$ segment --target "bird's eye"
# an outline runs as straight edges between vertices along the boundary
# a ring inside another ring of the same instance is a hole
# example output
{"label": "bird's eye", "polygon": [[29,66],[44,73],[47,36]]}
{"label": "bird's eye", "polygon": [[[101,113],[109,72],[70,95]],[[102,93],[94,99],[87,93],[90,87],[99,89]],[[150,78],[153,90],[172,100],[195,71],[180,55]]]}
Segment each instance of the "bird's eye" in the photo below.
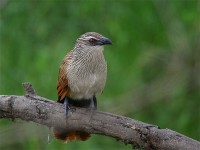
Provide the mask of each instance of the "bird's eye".
{"label": "bird's eye", "polygon": [[97,40],[93,38],[92,38],[88,40],[90,41],[89,42],[93,44],[97,41]]}

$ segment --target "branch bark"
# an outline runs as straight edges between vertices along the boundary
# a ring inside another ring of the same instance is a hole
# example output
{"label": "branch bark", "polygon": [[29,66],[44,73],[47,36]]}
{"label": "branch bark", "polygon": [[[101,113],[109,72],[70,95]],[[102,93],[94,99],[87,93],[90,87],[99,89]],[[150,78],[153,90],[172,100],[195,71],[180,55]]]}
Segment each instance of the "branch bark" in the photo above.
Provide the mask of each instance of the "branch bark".
{"label": "branch bark", "polygon": [[67,120],[66,121],[65,111],[63,105],[39,96],[36,93],[32,87],[29,83],[22,84],[26,91],[26,96],[6,95],[0,95],[0,118],[10,118],[14,119],[19,118],[26,121],[32,121],[50,127],[60,127],[65,128],[68,130],[78,130],[87,132],[93,134],[99,134],[112,137],[125,143],[126,144],[130,144],[134,147],[138,147],[146,149],[167,149],[182,150],[186,149],[199,150],[200,148],[200,142],[197,141],[169,129],[161,129],[157,126],[145,123],[122,116],[104,112],[96,111],[95,110],[91,118],[90,112],[86,109],[82,108],[78,108],[72,107],[69,111]]}

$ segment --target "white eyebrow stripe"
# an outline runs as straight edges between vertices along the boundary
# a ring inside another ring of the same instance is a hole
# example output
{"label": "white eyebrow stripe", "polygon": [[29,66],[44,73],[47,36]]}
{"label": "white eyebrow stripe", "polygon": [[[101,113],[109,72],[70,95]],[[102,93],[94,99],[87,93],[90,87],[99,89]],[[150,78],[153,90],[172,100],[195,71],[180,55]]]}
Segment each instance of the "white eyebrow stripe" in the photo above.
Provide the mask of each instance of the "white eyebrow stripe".
{"label": "white eyebrow stripe", "polygon": [[93,36],[85,36],[81,38],[78,39],[84,40],[88,40],[92,38],[97,39],[95,40],[99,40]]}

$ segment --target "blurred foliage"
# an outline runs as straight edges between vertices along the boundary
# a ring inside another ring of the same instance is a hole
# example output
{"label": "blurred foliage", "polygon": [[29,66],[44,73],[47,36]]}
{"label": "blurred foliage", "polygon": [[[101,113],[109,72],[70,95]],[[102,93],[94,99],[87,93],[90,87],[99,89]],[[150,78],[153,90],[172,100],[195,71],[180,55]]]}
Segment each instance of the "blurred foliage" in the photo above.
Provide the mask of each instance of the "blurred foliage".
{"label": "blurred foliage", "polygon": [[[200,1],[196,0],[177,0],[173,1],[165,0],[123,0],[119,1],[111,0],[45,0],[41,1],[33,0],[0,0],[0,94],[24,95],[21,83],[26,81],[31,82],[39,95],[55,100],[57,99],[56,92],[56,84],[59,66],[63,58],[68,51],[73,48],[76,38],[83,33],[90,31],[99,32],[113,41],[113,46],[106,46],[104,51],[108,66],[108,77],[106,86],[103,95],[98,96],[98,109],[123,115],[149,123],[155,124],[163,128],[169,128],[195,139],[200,140],[200,38]],[[77,142],[64,144],[52,138],[49,144],[47,142],[48,128],[33,123],[29,123],[18,120],[14,122],[8,120],[0,119],[0,149],[8,150],[13,149],[27,149],[31,150],[40,149],[81,149],[101,150],[112,149],[130,149],[132,148],[108,137],[93,135],[87,142]]]}

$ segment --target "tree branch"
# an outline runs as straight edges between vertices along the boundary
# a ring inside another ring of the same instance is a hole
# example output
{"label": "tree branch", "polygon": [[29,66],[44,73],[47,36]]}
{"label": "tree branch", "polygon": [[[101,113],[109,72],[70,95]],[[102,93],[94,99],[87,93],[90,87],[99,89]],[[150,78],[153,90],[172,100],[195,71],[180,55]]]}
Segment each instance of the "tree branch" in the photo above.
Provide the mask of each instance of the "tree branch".
{"label": "tree branch", "polygon": [[39,96],[38,97],[36,93],[32,87],[30,83],[24,83],[23,86],[27,92],[25,96],[5,95],[0,95],[0,118],[13,118],[11,119],[19,118],[26,121],[32,121],[50,127],[59,127],[66,128],[66,130],[79,130],[87,132],[93,134],[99,134],[112,137],[125,143],[126,144],[131,144],[135,147],[141,147],[145,149],[172,149],[181,150],[185,149],[200,150],[200,142],[199,142],[169,129],[161,129],[157,126],[149,124],[134,120],[133,119],[105,112],[94,111],[91,119],[90,115],[90,111],[86,109],[82,108],[78,108],[72,107],[69,111],[68,115],[68,119],[66,121],[65,111],[63,105]]}

